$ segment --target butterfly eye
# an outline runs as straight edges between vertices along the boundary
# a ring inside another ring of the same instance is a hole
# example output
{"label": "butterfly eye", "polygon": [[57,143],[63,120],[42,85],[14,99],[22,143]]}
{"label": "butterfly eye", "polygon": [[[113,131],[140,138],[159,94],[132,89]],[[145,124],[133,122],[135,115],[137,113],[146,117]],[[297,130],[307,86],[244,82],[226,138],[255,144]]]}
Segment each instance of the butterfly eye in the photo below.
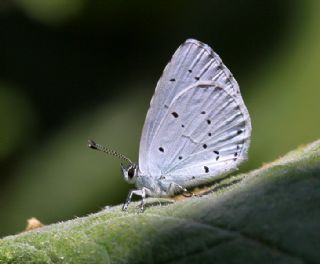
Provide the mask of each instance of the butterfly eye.
{"label": "butterfly eye", "polygon": [[135,169],[134,168],[130,168],[128,171],[128,176],[131,180],[133,178],[135,173]]}

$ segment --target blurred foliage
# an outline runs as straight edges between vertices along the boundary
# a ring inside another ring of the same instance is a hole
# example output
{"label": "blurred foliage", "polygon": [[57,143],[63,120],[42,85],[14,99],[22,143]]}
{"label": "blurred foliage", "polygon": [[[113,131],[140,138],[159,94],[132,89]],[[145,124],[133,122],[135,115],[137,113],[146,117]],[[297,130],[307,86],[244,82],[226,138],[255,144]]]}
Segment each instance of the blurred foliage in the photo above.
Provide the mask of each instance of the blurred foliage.
{"label": "blurred foliage", "polygon": [[12,1],[7,0],[0,3],[0,30],[2,38],[0,45],[0,113],[1,118],[0,147],[0,209],[2,213],[0,220],[0,235],[18,232],[23,229],[26,219],[35,216],[46,224],[95,211],[104,205],[119,203],[125,199],[129,186],[121,179],[118,161],[86,149],[86,140],[92,138],[137,160],[139,139],[145,115],[158,78],[174,50],[187,38],[193,37],[209,44],[218,53],[240,83],[242,93],[252,119],[253,131],[249,162],[242,169],[247,170],[273,159],[298,145],[318,138],[320,132],[318,99],[320,94],[318,67],[320,61],[319,4],[316,0],[300,1],[265,1],[245,0],[211,1],[207,0],[193,1],[93,1],[83,0],[61,1],[20,0]]}
{"label": "blurred foliage", "polygon": [[0,84],[0,109],[1,107],[0,116],[1,123],[0,136],[1,141],[0,146],[0,160],[3,160],[7,157],[14,154],[15,151],[20,147],[25,145],[25,141],[27,141],[28,137],[32,136],[35,126],[35,114],[26,96],[22,94],[22,91],[8,84]]}
{"label": "blurred foliage", "polygon": [[16,0],[18,6],[29,16],[42,22],[45,22],[49,24],[59,24],[78,16],[85,4],[85,0],[67,0],[69,1],[61,0],[48,1],[38,0]]}

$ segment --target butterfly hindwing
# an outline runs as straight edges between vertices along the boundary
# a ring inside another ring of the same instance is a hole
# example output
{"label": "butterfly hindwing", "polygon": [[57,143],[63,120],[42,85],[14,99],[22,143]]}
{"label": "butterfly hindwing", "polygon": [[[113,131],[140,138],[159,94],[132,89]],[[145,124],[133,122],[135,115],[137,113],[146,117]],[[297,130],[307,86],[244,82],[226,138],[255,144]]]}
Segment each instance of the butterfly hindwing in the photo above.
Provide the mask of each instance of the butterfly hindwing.
{"label": "butterfly hindwing", "polygon": [[207,182],[215,176],[220,176],[236,169],[239,164],[246,158],[251,132],[250,118],[241,98],[230,94],[225,87],[218,83],[210,81],[198,82],[186,88],[176,96],[168,107],[167,112],[154,133],[154,139],[150,145],[149,158],[152,162],[148,164],[150,175],[165,175],[172,178],[173,181],[183,186],[189,186],[203,182]]}

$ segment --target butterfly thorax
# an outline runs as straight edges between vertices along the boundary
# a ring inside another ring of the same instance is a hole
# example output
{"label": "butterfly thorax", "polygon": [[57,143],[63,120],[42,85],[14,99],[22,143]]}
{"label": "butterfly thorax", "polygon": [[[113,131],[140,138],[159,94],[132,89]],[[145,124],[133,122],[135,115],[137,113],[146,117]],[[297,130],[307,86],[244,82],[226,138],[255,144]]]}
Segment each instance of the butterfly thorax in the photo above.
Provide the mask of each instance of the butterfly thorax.
{"label": "butterfly thorax", "polygon": [[147,195],[147,196],[156,197],[167,197],[172,196],[180,192],[181,192],[181,188],[176,185],[173,181],[168,178],[161,176],[156,177],[148,175],[142,175],[140,171],[138,171],[138,177],[137,175],[135,186],[139,189],[145,188]]}

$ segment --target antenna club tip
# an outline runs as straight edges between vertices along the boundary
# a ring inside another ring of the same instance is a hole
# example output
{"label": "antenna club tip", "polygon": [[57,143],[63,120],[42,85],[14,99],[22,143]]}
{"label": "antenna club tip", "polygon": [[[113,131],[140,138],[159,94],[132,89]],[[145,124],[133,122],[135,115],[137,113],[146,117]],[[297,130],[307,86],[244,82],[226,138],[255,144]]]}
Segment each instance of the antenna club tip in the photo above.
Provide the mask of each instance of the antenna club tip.
{"label": "antenna club tip", "polygon": [[111,155],[126,161],[130,163],[131,164],[133,164],[132,161],[122,154],[119,153],[111,149],[109,149],[98,144],[92,140],[88,140],[88,146],[89,148],[104,152],[105,153],[109,155]]}
{"label": "antenna club tip", "polygon": [[92,149],[97,149],[97,147],[96,143],[92,140],[88,140],[88,147]]}

